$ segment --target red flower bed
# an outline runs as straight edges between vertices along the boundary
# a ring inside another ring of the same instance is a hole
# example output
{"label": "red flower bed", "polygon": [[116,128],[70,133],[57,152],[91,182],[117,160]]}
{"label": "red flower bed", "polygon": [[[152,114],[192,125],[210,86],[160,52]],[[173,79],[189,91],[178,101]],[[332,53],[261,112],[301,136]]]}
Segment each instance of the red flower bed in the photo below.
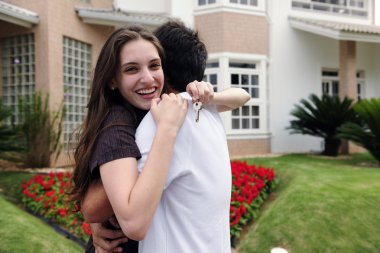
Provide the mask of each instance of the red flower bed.
{"label": "red flower bed", "polygon": [[37,175],[30,179],[29,181],[22,184],[22,201],[28,209],[34,213],[42,216],[47,219],[47,220],[62,226],[71,233],[85,242],[87,241],[91,231],[88,223],[84,222],[83,217],[80,212],[71,212],[75,209],[71,202],[69,202],[67,198],[67,194],[70,190],[70,184],[72,176],[70,172],[64,173],[52,173],[45,175]]}
{"label": "red flower bed", "polygon": [[232,174],[232,190],[230,210],[230,216],[231,236],[236,238],[240,236],[240,233],[244,226],[254,219],[257,215],[260,207],[273,189],[275,184],[275,175],[274,170],[269,168],[257,167],[254,165],[248,165],[246,162],[236,161],[231,162]]}
{"label": "red flower bed", "polygon": [[[37,175],[26,182],[22,184],[23,194],[22,201],[29,210],[57,224],[61,225],[77,237],[86,242],[91,232],[89,224],[85,222],[80,212],[70,212],[75,209],[67,199],[67,193],[70,191],[71,173],[51,173],[47,175]],[[260,207],[273,189],[275,184],[275,175],[273,169],[258,167],[254,165],[249,165],[245,162],[231,161],[232,175],[232,189],[230,211],[231,236],[236,238],[239,237],[241,229],[256,217]]]}

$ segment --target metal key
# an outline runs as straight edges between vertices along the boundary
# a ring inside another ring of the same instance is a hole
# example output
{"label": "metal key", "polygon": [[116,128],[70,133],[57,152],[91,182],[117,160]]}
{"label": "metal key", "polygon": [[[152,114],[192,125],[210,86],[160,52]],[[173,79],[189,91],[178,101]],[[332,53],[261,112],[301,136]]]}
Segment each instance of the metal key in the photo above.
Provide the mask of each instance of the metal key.
{"label": "metal key", "polygon": [[197,122],[199,121],[199,117],[200,111],[202,108],[202,102],[194,102],[193,104],[193,108],[195,111],[195,115],[196,113],[195,118],[196,116],[195,121]]}

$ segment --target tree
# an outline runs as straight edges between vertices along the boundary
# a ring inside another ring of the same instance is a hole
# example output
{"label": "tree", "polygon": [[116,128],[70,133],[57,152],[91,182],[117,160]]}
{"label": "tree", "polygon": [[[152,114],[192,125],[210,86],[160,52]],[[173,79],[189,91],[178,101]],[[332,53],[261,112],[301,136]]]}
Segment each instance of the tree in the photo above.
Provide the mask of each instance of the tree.
{"label": "tree", "polygon": [[355,112],[352,108],[353,101],[346,97],[342,100],[336,96],[323,95],[320,99],[316,94],[311,94],[309,97],[310,102],[304,99],[299,100],[301,105],[295,105],[295,109],[291,110],[291,115],[295,117],[296,119],[290,121],[290,126],[286,128],[291,130],[291,134],[299,134],[310,135],[324,138],[324,149],[322,153],[323,155],[332,156],[337,156],[341,142],[341,140],[336,136],[337,130],[343,123],[355,121],[357,117]]}
{"label": "tree", "polygon": [[353,108],[358,115],[361,122],[348,122],[342,125],[338,130],[338,136],[349,140],[366,149],[378,160],[380,166],[380,99],[373,98],[371,99],[366,99],[362,100],[356,104]]}

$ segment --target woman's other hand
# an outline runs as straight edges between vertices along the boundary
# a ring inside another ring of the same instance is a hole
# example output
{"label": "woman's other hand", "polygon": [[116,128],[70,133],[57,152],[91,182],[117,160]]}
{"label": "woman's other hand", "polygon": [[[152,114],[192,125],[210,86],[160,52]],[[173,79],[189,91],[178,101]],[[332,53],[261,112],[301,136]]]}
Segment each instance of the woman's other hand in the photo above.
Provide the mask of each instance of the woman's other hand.
{"label": "woman's other hand", "polygon": [[186,86],[186,90],[190,95],[192,98],[193,102],[197,101],[202,102],[203,105],[206,105],[212,101],[214,96],[214,92],[212,84],[208,82],[200,81],[202,82],[197,81],[193,81]]}
{"label": "woman's other hand", "polygon": [[[174,131],[176,134],[181,127],[185,118],[187,112],[187,108],[188,104],[186,100],[182,98],[179,94],[169,93],[171,94],[163,94],[161,99],[156,99],[152,100],[151,108],[151,112],[154,120],[158,128],[162,127],[167,130]],[[159,100],[161,102],[158,104]]]}

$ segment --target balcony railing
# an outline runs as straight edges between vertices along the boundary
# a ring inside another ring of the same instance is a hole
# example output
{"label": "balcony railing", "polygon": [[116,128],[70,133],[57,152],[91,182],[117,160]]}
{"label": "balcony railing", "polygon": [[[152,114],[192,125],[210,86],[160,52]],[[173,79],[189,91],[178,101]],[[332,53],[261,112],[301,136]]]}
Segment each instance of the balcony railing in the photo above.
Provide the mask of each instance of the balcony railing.
{"label": "balcony railing", "polygon": [[304,9],[321,12],[329,13],[337,15],[350,16],[355,17],[368,18],[368,8],[367,1],[359,0],[292,0],[292,9]]}

